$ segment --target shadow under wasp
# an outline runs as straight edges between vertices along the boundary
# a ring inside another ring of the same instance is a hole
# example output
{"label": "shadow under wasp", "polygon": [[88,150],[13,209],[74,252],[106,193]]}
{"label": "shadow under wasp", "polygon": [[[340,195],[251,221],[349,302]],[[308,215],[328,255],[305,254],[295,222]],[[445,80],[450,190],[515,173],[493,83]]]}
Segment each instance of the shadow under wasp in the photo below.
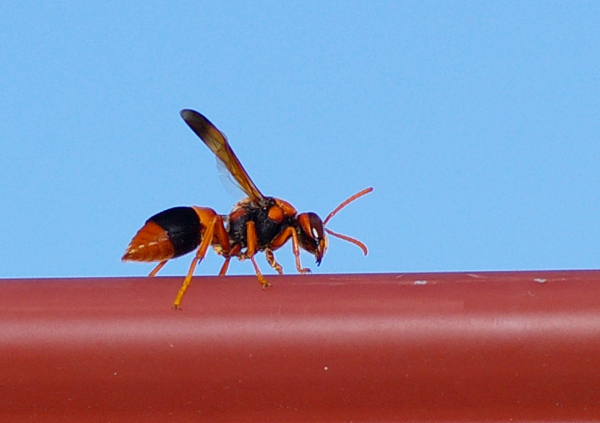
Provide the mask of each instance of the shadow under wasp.
{"label": "shadow under wasp", "polygon": [[122,261],[160,262],[148,275],[153,278],[170,259],[181,256],[197,249],[187,274],[173,304],[173,308],[179,308],[184,295],[190,283],[196,266],[205,256],[210,246],[225,259],[218,276],[225,276],[232,256],[241,260],[250,259],[261,286],[266,287],[270,285],[262,274],[255,260],[256,253],[264,251],[268,264],[279,273],[283,275],[283,268],[275,259],[274,252],[291,239],[296,268],[302,274],[311,270],[302,267],[300,259],[300,248],[316,256],[316,265],[320,264],[328,245],[327,234],[355,244],[367,255],[367,248],[363,243],[351,237],[334,232],[325,227],[329,220],[348,204],[373,190],[369,187],[353,195],[340,204],[323,220],[314,212],[299,213],[288,201],[263,195],[253,182],[233,151],[226,138],[208,119],[196,111],[186,109],[179,112],[182,118],[216,156],[248,197],[235,204],[229,215],[220,215],[210,208],[196,206],[171,208],[150,217],[133,238],[122,257]]}

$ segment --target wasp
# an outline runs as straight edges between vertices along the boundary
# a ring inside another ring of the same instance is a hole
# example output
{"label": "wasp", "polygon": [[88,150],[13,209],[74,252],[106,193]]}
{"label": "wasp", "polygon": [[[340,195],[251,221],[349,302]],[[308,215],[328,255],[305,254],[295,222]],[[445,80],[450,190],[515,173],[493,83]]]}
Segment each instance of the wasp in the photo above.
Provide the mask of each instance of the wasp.
{"label": "wasp", "polygon": [[349,203],[372,191],[371,186],[346,199],[323,220],[314,212],[300,213],[288,202],[278,198],[262,195],[238,159],[224,135],[203,115],[193,110],[185,109],[179,112],[184,121],[215,155],[247,197],[235,204],[229,215],[220,215],[211,208],[195,206],[170,208],[149,218],[133,238],[122,257],[122,261],[159,262],[148,276],[154,277],[169,260],[197,250],[173,304],[173,308],[179,308],[197,265],[205,256],[209,247],[225,259],[218,276],[226,275],[231,258],[251,261],[258,279],[264,288],[270,285],[261,272],[254,257],[259,252],[264,252],[268,263],[278,274],[283,274],[283,268],[275,259],[274,252],[290,240],[298,273],[309,273],[310,269],[301,267],[300,248],[315,256],[317,265],[321,263],[328,246],[327,234],[355,244],[367,255],[367,248],[363,243],[351,237],[334,232],[325,227],[329,220]]}

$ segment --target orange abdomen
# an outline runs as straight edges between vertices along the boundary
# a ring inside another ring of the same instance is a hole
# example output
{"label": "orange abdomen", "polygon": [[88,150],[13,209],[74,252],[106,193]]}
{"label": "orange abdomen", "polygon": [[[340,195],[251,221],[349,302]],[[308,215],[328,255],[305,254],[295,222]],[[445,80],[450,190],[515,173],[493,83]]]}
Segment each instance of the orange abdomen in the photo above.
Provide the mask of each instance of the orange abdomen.
{"label": "orange abdomen", "polygon": [[166,260],[186,254],[199,246],[203,226],[197,213],[192,207],[175,207],[156,214],[147,220],[145,224],[135,235],[127,248],[121,260],[128,261],[138,261],[149,262]]}

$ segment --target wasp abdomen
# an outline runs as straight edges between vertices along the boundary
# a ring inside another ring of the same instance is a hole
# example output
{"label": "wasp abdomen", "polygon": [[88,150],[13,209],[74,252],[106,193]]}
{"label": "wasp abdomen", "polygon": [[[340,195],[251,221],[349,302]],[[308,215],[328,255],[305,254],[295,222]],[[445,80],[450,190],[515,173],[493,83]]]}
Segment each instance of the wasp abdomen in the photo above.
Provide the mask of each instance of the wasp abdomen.
{"label": "wasp abdomen", "polygon": [[159,213],[150,218],[149,221],[155,222],[165,230],[174,248],[174,258],[183,255],[197,248],[200,242],[201,234],[201,225],[199,216],[192,207],[175,207]]}
{"label": "wasp abdomen", "polygon": [[133,238],[122,259],[136,261],[160,261],[181,256],[197,248],[200,242],[202,225],[196,211],[191,207],[175,207],[159,213],[149,218],[144,225]]}

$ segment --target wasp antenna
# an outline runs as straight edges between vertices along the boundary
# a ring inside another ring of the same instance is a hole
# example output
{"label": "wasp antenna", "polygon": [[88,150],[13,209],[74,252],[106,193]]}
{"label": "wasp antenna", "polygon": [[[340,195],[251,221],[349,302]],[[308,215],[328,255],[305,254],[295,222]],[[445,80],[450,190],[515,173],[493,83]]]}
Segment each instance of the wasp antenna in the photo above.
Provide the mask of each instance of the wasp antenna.
{"label": "wasp antenna", "polygon": [[373,191],[373,187],[368,187],[353,195],[344,201],[338,206],[330,213],[329,214],[324,221],[323,224],[326,225],[329,220],[334,216],[342,209],[350,203],[363,196]]}
{"label": "wasp antenna", "polygon": [[365,256],[369,253],[368,252],[366,245],[360,241],[356,239],[349,236],[338,233],[335,232],[325,227],[325,231],[331,235],[346,241],[352,243],[360,248],[363,252]]}

